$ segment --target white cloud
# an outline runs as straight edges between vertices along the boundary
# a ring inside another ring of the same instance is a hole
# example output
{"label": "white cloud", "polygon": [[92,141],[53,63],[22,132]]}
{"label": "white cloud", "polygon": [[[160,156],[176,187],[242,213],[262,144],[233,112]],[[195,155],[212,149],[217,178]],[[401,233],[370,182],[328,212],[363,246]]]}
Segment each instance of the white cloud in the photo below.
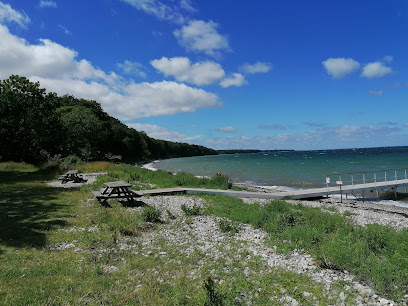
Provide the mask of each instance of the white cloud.
{"label": "white cloud", "polygon": [[272,124],[270,125],[260,125],[259,127],[260,129],[269,130],[286,130],[287,128],[286,126],[279,124]]}
{"label": "white cloud", "polygon": [[387,62],[392,62],[393,60],[393,56],[384,56],[383,60]]}
{"label": "white cloud", "polygon": [[370,90],[368,93],[372,95],[380,96],[384,94],[385,93],[381,90]]}
{"label": "white cloud", "polygon": [[219,107],[221,104],[216,95],[205,91],[201,89],[192,88],[186,85],[167,81],[151,83],[132,83],[125,85],[112,87],[96,81],[88,82],[81,80],[76,80],[46,79],[33,77],[32,80],[39,81],[42,86],[61,95],[68,93],[74,96],[98,101],[109,114],[121,120],[130,120],[148,117],[181,113],[195,112],[199,108]]}
{"label": "white cloud", "polygon": [[384,65],[383,63],[379,62],[373,62],[364,66],[361,76],[367,78],[379,78],[391,73],[392,73],[392,69],[391,68]]}
{"label": "white cloud", "polygon": [[173,33],[178,40],[180,44],[190,51],[202,52],[208,55],[213,56],[217,56],[221,50],[229,50],[229,46],[228,39],[224,36],[218,33],[217,29],[218,25],[212,21],[207,22],[200,20],[193,20],[179,30],[175,30]]}
{"label": "white cloud", "polygon": [[231,76],[233,77],[226,78],[220,82],[220,85],[225,88],[232,86],[236,86],[239,87],[247,83],[244,76],[242,74],[238,73],[235,73]]}
{"label": "white cloud", "polygon": [[[316,129],[302,133],[296,134],[280,134],[268,137],[264,136],[247,137],[243,136],[229,137],[221,137],[201,140],[199,144],[217,149],[229,149],[233,148],[250,149],[290,149],[305,150],[316,149],[339,148],[383,146],[393,146],[408,142],[408,134],[401,134],[402,128],[390,126],[367,126],[345,125],[343,126],[328,128],[330,127]],[[378,139],[382,140],[379,144]]]}
{"label": "white cloud", "polygon": [[180,0],[180,7],[185,10],[193,13],[197,11],[196,10],[192,5],[190,0]]}
{"label": "white cloud", "polygon": [[156,125],[149,124],[135,123],[128,123],[127,126],[135,129],[138,131],[143,131],[150,137],[163,140],[177,142],[190,142],[195,139],[200,138],[200,136],[196,136],[190,137],[183,133],[176,131],[167,129],[167,128]]}
{"label": "white cloud", "polygon": [[30,18],[23,12],[19,12],[13,9],[9,4],[5,4],[1,2],[0,3],[0,23],[13,22],[17,23],[19,26],[25,28],[26,24],[30,22]]}
{"label": "white cloud", "polygon": [[63,30],[66,35],[70,35],[73,33],[70,31],[65,27],[61,25],[58,25],[59,28]]}
{"label": "white cloud", "polygon": [[136,62],[128,61],[130,60],[126,60],[122,63],[118,63],[117,65],[123,72],[124,73],[130,75],[134,75],[138,76],[142,78],[146,78],[147,75],[145,71],[146,68],[140,63]]}
{"label": "white cloud", "polygon": [[53,1],[51,1],[41,0],[39,4],[39,7],[43,7],[42,8],[46,7],[50,7],[55,8],[57,7],[57,3]]}
{"label": "white cloud", "polygon": [[184,57],[177,57],[171,58],[161,57],[163,58],[151,61],[151,65],[162,73],[167,76],[171,76],[175,77],[178,81],[191,83],[197,85],[208,85],[218,81],[224,77],[225,73],[221,66],[217,63],[211,61],[199,62],[192,65],[188,58]]}
{"label": "white cloud", "polygon": [[155,0],[121,0],[127,3],[139,10],[143,11],[146,13],[154,16],[161,20],[165,20],[181,24],[185,22],[185,17],[178,11],[177,7],[173,7],[169,6],[169,2],[165,3]]}
{"label": "white cloud", "polygon": [[346,76],[347,75],[352,73],[357,70],[360,66],[358,62],[351,58],[328,58],[328,59],[322,62],[322,64],[326,70],[328,74],[332,76],[333,78],[340,79]]}
{"label": "white cloud", "polygon": [[114,73],[108,73],[96,68],[86,59],[78,60],[78,53],[72,50],[46,39],[41,39],[38,44],[31,44],[24,40],[11,34],[5,26],[0,25],[0,79],[8,78],[12,74],[18,74],[26,77],[33,81],[39,81],[42,87],[62,95],[67,93],[79,98],[97,100],[109,114],[122,120],[130,120],[138,118],[189,112],[194,112],[197,108],[219,107],[221,103],[215,94],[174,82],[136,83],[125,80]]}
{"label": "white cloud", "polygon": [[274,66],[270,63],[264,62],[259,62],[259,61],[254,64],[252,64],[246,63],[241,66],[240,69],[243,73],[251,74],[260,73],[266,73],[270,71],[273,67]]}
{"label": "white cloud", "polygon": [[221,127],[217,128],[217,130],[222,132],[231,133],[235,132],[238,130],[234,127],[230,126],[224,126],[226,127]]}

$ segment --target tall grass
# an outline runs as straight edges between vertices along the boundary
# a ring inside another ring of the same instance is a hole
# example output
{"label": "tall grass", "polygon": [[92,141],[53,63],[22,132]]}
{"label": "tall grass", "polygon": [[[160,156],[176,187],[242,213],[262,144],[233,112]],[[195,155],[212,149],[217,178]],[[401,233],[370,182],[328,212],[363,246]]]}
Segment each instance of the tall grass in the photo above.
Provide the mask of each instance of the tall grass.
{"label": "tall grass", "polygon": [[93,162],[81,164],[77,165],[75,168],[80,171],[84,173],[104,172],[108,172],[107,171],[120,169],[120,165],[119,165],[104,161],[96,161],[98,162]]}
{"label": "tall grass", "polygon": [[212,204],[208,209],[209,213],[222,217],[226,217],[234,221],[244,222],[263,229],[268,232],[273,243],[277,245],[281,251],[288,251],[294,249],[302,249],[313,255],[322,267],[341,271],[346,270],[356,275],[358,279],[375,288],[377,292],[396,300],[401,299],[408,291],[408,230],[397,231],[391,228],[377,225],[369,225],[365,227],[350,224],[346,218],[338,214],[331,214],[325,213],[318,209],[299,205],[292,205],[283,201],[274,201],[264,206],[244,204],[240,199],[218,196],[205,196]]}
{"label": "tall grass", "polygon": [[[211,188],[226,189],[231,188],[232,183],[229,177],[224,175],[219,176],[215,176],[211,178],[198,178],[191,174],[184,172],[179,172],[176,174],[161,170],[153,171],[137,167],[127,164],[113,164],[101,162],[96,163],[84,164],[77,167],[78,170],[85,172],[106,172],[108,173],[106,177],[101,179],[104,181],[108,181],[123,180],[132,183],[143,182],[153,184],[159,187],[164,188],[175,187],[179,186],[197,188]],[[134,189],[138,189],[136,185]]]}
{"label": "tall grass", "polygon": [[39,168],[33,165],[24,163],[10,162],[2,162],[4,163],[0,163],[0,171],[3,172],[15,171],[16,172],[34,172],[38,170],[39,170]]}

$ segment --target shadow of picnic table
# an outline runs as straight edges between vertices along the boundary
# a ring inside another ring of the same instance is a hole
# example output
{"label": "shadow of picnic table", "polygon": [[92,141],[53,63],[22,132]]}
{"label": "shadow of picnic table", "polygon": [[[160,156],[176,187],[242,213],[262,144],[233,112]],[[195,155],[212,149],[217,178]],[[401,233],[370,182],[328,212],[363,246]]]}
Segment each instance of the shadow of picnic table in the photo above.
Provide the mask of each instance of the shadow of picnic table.
{"label": "shadow of picnic table", "polygon": [[61,218],[62,214],[61,210],[68,206],[58,202],[59,195],[63,190],[56,188],[51,188],[42,183],[41,179],[46,179],[54,174],[45,173],[23,174],[16,172],[0,172],[0,246],[25,247],[43,247],[46,243],[46,232],[56,227],[60,227],[66,225],[66,221]]}

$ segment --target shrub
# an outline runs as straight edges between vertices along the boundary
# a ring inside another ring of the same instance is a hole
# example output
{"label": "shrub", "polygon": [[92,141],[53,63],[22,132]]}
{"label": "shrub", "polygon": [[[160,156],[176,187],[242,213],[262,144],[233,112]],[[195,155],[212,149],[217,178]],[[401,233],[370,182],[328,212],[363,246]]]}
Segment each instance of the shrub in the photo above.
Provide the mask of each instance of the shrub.
{"label": "shrub", "polygon": [[184,212],[186,216],[190,216],[199,215],[201,214],[201,208],[195,205],[194,206],[190,208],[183,204],[181,207],[182,211]]}
{"label": "shrub", "polygon": [[233,235],[239,232],[239,224],[226,219],[221,219],[218,224],[221,231],[225,233],[230,233]]}
{"label": "shrub", "polygon": [[161,218],[161,212],[154,207],[152,206],[146,206],[143,211],[142,216],[142,217],[145,222],[160,223],[161,221],[160,216]]}

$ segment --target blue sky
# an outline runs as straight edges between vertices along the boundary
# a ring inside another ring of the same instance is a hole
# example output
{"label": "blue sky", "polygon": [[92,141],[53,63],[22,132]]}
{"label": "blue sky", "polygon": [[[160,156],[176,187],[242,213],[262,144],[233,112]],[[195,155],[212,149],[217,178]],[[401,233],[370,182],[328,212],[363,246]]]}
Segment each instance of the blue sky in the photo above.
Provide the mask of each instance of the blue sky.
{"label": "blue sky", "polygon": [[408,145],[408,4],[407,0],[361,1],[269,1],[117,0],[90,1],[32,0],[0,1],[0,80],[15,74],[23,75],[50,91],[98,101],[109,114],[154,138],[198,144],[218,149],[324,149]]}

